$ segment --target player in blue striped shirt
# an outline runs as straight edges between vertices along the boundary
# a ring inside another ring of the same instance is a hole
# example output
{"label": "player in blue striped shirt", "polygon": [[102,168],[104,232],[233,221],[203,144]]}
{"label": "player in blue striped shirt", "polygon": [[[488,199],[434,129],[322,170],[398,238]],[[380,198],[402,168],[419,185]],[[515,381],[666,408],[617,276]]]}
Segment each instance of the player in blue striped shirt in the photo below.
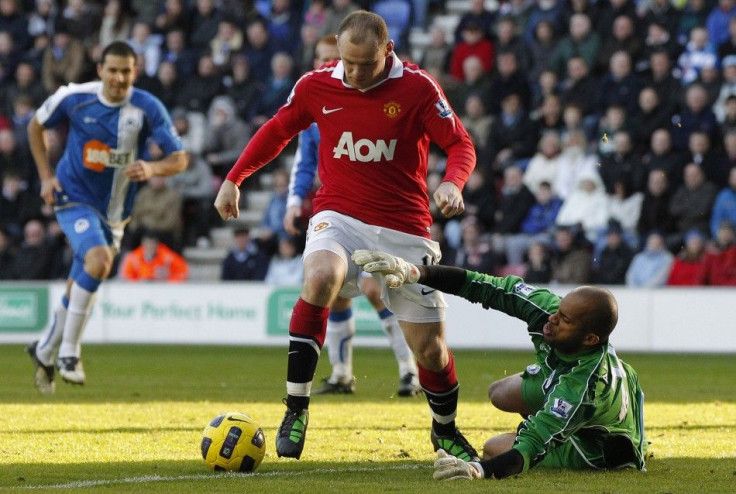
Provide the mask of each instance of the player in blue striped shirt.
{"label": "player in blue striped shirt", "polygon": [[[162,103],[151,94],[133,87],[136,76],[136,53],[125,42],[113,42],[105,48],[97,68],[100,81],[63,86],[45,101],[28,125],[29,142],[41,181],[41,195],[46,204],[54,206],[57,220],[72,246],[74,257],[65,294],[55,311],[52,323],[39,340],[32,343],[27,349],[35,366],[35,385],[42,394],[54,393],[54,355],[58,349],[57,365],[62,379],[73,384],[84,384],[86,378],[80,358],[82,334],[100,283],[108,277],[140,184],[155,175],[168,176],[186,169],[187,159],[170,117]],[[54,171],[50,165],[44,131],[68,122],[69,128],[65,150]],[[153,161],[148,152],[148,142],[154,142],[163,152],[164,158]]]}

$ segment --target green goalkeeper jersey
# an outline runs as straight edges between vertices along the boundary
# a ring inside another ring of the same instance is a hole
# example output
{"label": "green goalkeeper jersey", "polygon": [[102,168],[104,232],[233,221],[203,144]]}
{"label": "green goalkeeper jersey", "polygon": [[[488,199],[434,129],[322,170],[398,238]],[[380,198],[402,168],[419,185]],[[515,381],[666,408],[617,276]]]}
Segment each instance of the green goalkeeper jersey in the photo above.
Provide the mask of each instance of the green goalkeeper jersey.
{"label": "green goalkeeper jersey", "polygon": [[514,447],[524,458],[524,470],[534,467],[557,448],[569,449],[570,455],[575,457],[572,463],[598,469],[633,467],[643,470],[645,465],[646,443],[643,426],[643,395],[637,375],[633,368],[618,358],[612,345],[606,343],[592,350],[574,355],[561,354],[550,347],[543,339],[543,328],[550,315],[557,312],[561,297],[545,289],[536,288],[527,284],[519,276],[499,277],[468,271],[466,280],[457,295],[486,308],[495,309],[525,321],[536,351],[537,366],[531,366],[544,377],[541,387],[539,408],[520,425]]}

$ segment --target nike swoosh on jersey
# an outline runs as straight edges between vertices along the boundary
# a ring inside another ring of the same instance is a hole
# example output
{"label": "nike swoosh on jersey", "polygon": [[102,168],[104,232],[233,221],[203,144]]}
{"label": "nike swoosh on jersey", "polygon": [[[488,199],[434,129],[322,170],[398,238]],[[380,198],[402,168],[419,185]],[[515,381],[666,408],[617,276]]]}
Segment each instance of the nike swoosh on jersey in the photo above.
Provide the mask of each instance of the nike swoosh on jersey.
{"label": "nike swoosh on jersey", "polygon": [[327,109],[324,105],[321,112],[326,115],[329,114],[342,110],[344,108],[340,107],[341,108]]}
{"label": "nike swoosh on jersey", "polygon": [[421,289],[421,294],[423,295],[427,295],[436,291],[436,289],[423,289],[425,288]]}

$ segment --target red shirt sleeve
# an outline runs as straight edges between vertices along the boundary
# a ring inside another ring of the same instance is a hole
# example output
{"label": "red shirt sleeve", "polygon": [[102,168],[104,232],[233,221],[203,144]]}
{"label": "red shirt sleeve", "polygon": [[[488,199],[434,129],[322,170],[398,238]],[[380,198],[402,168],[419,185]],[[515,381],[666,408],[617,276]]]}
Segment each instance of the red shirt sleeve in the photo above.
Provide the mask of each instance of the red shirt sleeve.
{"label": "red shirt sleeve", "polygon": [[303,103],[305,99],[306,87],[310,72],[297,82],[286,103],[279,110],[276,115],[265,123],[250,140],[230,171],[226,178],[239,186],[246,178],[278,156],[291,139],[312,123],[312,118]]}
{"label": "red shirt sleeve", "polygon": [[433,105],[426,105],[429,109],[425,117],[425,123],[430,139],[442,148],[447,154],[445,175],[443,181],[453,182],[461,191],[476,165],[476,157],[475,148],[469,134],[460,120],[451,108],[438,84],[434,82],[438,96]]}

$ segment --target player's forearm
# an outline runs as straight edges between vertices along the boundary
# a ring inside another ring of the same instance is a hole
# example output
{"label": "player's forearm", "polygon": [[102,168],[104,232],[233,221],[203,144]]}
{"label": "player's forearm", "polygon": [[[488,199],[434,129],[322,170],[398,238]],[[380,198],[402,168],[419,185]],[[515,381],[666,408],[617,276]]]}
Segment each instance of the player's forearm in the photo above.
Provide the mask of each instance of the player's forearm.
{"label": "player's forearm", "polygon": [[27,128],[28,134],[29,146],[37,168],[40,180],[50,179],[55,175],[49,163],[47,151],[47,146],[44,133],[44,128],[35,117],[30,120]]}
{"label": "player's forearm", "polygon": [[468,137],[459,141],[446,149],[447,154],[446,171],[443,181],[455,183],[461,191],[462,190],[470,175],[474,169],[476,164],[476,156],[474,146]]}
{"label": "player's forearm", "polygon": [[186,151],[176,151],[158,161],[150,162],[154,175],[161,176],[169,176],[177,174],[186,169],[188,162],[188,157]]}
{"label": "player's forearm", "polygon": [[418,265],[420,276],[418,283],[423,284],[429,287],[434,288],[448,294],[458,294],[462,288],[467,278],[467,270],[457,267],[436,265],[430,266]]}
{"label": "player's forearm", "polygon": [[294,134],[289,134],[284,127],[278,122],[277,118],[273,118],[264,124],[256,133],[242,152],[227,176],[227,179],[240,186],[243,181],[254,172],[264,166],[275,158],[292,138]]}

